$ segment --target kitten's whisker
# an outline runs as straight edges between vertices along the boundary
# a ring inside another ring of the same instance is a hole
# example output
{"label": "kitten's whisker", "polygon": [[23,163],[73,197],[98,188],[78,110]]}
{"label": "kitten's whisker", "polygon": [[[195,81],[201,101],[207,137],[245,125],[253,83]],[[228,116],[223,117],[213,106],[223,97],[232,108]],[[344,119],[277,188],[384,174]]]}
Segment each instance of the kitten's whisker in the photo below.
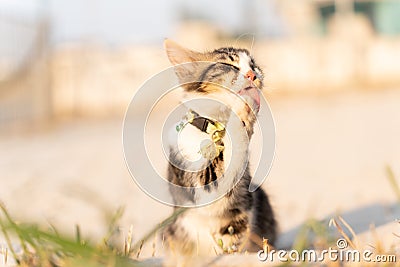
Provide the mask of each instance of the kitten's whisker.
{"label": "kitten's whisker", "polygon": [[234,44],[235,48],[238,42],[238,40],[239,42],[241,38],[247,35],[252,34],[250,33],[244,33],[240,35],[235,39],[235,40]]}
{"label": "kitten's whisker", "polygon": [[233,46],[236,47],[238,42],[240,41],[240,39],[246,36],[250,36],[248,35],[252,36],[252,43],[250,49],[251,54],[252,54],[252,50],[254,42],[255,37],[255,33],[254,33],[246,32],[248,33],[244,33],[240,35],[236,38]]}
{"label": "kitten's whisker", "polygon": [[255,34],[252,34],[252,41],[250,49],[250,54],[253,55],[253,49],[255,38]]}

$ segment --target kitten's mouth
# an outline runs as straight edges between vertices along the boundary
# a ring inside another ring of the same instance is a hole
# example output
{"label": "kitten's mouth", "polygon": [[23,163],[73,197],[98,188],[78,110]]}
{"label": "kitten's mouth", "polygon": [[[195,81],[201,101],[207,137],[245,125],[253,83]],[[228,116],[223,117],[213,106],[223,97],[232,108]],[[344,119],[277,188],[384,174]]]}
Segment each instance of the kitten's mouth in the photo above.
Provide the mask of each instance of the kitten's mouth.
{"label": "kitten's mouth", "polygon": [[260,107],[260,93],[257,87],[253,86],[250,86],[240,90],[238,93],[239,95],[243,96],[247,96],[251,98],[254,102],[256,107],[256,112],[258,112]]}

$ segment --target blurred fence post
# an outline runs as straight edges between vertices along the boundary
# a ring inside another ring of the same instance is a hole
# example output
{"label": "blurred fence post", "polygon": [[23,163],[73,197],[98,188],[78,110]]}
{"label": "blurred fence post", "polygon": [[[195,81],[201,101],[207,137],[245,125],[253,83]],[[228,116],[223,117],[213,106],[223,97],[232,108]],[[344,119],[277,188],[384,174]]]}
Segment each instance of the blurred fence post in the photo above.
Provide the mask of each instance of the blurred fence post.
{"label": "blurred fence post", "polygon": [[47,120],[51,117],[51,91],[49,61],[49,21],[44,17],[39,17],[34,19],[3,12],[0,11],[0,39],[5,40],[0,46],[0,130],[4,129],[16,124],[21,125],[25,124],[34,125]]}

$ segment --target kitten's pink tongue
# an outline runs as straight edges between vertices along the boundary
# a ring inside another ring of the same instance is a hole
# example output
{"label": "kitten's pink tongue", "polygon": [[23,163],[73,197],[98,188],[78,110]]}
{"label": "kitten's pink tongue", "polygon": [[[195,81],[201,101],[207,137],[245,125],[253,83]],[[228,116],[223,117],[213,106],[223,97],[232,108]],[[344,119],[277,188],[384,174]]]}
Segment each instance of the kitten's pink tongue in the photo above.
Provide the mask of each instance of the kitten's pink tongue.
{"label": "kitten's pink tongue", "polygon": [[251,86],[243,89],[238,92],[239,95],[246,95],[250,97],[255,102],[256,106],[256,111],[259,111],[260,105],[260,94],[257,88],[253,86]]}

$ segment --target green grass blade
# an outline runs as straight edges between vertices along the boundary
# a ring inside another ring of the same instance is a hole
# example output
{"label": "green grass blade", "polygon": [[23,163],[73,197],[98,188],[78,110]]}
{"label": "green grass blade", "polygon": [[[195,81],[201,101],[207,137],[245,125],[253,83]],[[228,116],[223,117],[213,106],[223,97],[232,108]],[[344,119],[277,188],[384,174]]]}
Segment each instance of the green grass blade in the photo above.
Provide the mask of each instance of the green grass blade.
{"label": "green grass blade", "polygon": [[390,166],[386,166],[386,175],[393,190],[396,195],[397,198],[400,203],[400,188],[398,184],[393,171],[391,167]]}
{"label": "green grass blade", "polygon": [[149,239],[159,231],[161,230],[173,222],[174,222],[177,217],[184,213],[187,209],[182,207],[180,208],[178,208],[173,212],[174,213],[164,220],[158,225],[147,233],[143,238],[139,239],[139,241],[135,243],[135,244],[132,249],[132,251],[136,251],[139,250],[143,243],[147,242]]}

